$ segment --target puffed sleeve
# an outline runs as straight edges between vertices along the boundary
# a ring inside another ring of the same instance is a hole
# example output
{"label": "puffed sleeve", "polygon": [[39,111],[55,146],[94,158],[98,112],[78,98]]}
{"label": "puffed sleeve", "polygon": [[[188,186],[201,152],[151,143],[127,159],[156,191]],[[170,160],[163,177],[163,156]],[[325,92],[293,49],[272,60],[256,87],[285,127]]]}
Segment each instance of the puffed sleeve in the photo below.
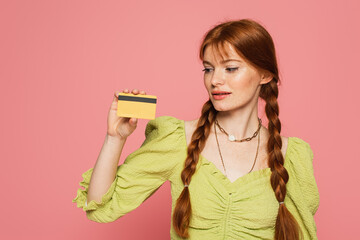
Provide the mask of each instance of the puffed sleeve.
{"label": "puffed sleeve", "polygon": [[114,181],[102,198],[101,202],[97,202],[93,200],[87,203],[87,193],[93,167],[81,175],[83,179],[79,184],[85,189],[79,188],[77,191],[77,196],[71,201],[77,203],[77,207],[83,209],[86,213],[88,219],[98,222],[112,222],[136,208],[156,191],[172,174],[174,169],[181,161],[179,152],[183,150],[182,134],[179,119],[168,116],[161,116],[149,121],[144,132],[146,137],[140,148],[128,155],[122,164],[118,166]]}
{"label": "puffed sleeve", "polygon": [[313,159],[314,155],[309,143],[297,137],[292,137],[291,147],[289,153],[290,167],[288,168],[290,172],[289,183],[289,194],[296,206],[292,210],[291,212],[296,212],[297,220],[301,227],[304,234],[305,239],[317,239],[316,233],[317,231],[314,216],[319,206],[319,192],[314,174],[313,163]]}

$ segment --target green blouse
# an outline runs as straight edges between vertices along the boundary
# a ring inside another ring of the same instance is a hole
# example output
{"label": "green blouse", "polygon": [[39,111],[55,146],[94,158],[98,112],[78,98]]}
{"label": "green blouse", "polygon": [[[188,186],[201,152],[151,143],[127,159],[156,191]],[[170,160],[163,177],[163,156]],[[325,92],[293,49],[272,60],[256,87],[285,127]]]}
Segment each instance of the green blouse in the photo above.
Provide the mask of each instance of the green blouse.
{"label": "green blouse", "polygon": [[[215,239],[273,239],[275,225],[279,204],[270,183],[271,169],[267,168],[253,171],[232,182],[211,162],[200,155],[196,171],[189,185],[192,209],[192,215],[189,228],[190,239],[202,240]],[[165,181],[169,180],[171,184],[172,208],[173,213],[176,201],[184,187],[180,176],[187,153],[187,145],[185,136],[184,121],[170,116],[161,116],[148,122],[145,131],[146,138],[140,148],[128,155],[123,164],[118,166],[115,180],[103,196],[101,202],[91,201],[87,203],[87,192],[93,168],[88,170],[82,174],[83,179],[79,184],[86,189],[78,188],[76,197],[71,201],[77,203],[77,207],[81,208],[86,212],[87,218],[93,221],[105,223],[114,221],[136,208],[156,191]],[[298,137],[288,137],[288,145],[284,165],[288,172],[287,194],[284,201],[286,206],[296,219],[300,226],[305,239],[317,239],[314,217],[319,205],[319,194],[313,171],[313,153],[308,143]],[[172,240],[182,239],[176,233],[171,224],[170,235]]]}

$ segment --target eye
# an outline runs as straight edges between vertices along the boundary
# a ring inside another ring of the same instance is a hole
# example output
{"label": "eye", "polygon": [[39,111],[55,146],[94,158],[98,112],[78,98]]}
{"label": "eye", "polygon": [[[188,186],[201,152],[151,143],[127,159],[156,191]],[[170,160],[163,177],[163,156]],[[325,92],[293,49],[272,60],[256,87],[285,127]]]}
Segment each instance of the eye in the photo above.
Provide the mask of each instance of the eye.
{"label": "eye", "polygon": [[205,68],[201,71],[205,71],[203,72],[206,73],[210,72],[211,68]]}
{"label": "eye", "polygon": [[232,72],[236,71],[238,68],[239,67],[234,67],[236,68],[226,68],[227,71]]}

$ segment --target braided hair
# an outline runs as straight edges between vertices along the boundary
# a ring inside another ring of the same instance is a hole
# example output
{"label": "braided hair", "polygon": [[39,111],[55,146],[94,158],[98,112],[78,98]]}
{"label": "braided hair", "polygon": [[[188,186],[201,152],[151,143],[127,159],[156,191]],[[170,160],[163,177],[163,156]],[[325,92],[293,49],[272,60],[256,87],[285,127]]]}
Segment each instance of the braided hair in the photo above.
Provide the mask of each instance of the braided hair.
{"label": "braided hair", "polygon": [[[237,53],[253,66],[260,70],[269,72],[273,76],[272,80],[261,86],[259,96],[266,102],[265,109],[266,115],[269,121],[268,124],[269,138],[267,143],[268,165],[271,170],[270,182],[276,198],[280,202],[284,202],[286,194],[286,184],[289,179],[288,173],[284,166],[284,158],[281,151],[282,145],[282,140],[280,135],[281,129],[281,123],[279,119],[279,108],[277,100],[278,96],[278,83],[280,84],[274,44],[272,38],[265,28],[255,21],[250,19],[243,19],[236,21],[230,21],[219,24],[206,33],[200,48],[199,58],[203,60],[205,48],[210,45],[215,47],[219,51],[220,47],[224,47],[225,42],[229,43],[233,46]],[[202,107],[201,114],[187,150],[187,155],[183,169],[181,173],[181,178],[184,184],[189,185],[198,163],[200,153],[201,153],[210,134],[210,129],[215,120],[217,112],[210,99]],[[276,221],[274,239],[277,240],[298,240],[303,237],[301,230],[296,220],[284,204],[280,204]],[[177,200],[173,215],[173,226],[176,232],[180,237],[187,238],[189,237],[188,229],[190,224],[191,212],[190,192],[188,187],[185,187]]]}

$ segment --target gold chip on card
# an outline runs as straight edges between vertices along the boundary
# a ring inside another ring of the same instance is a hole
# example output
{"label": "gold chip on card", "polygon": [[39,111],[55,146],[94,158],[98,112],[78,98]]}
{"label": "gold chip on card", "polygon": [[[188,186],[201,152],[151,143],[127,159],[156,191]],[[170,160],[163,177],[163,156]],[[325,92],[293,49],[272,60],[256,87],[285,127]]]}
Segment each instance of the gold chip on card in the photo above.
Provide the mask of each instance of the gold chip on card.
{"label": "gold chip on card", "polygon": [[153,95],[147,95],[127,93],[119,93],[118,97],[117,114],[120,117],[140,118],[143,119],[155,119],[156,109],[157,97]]}

